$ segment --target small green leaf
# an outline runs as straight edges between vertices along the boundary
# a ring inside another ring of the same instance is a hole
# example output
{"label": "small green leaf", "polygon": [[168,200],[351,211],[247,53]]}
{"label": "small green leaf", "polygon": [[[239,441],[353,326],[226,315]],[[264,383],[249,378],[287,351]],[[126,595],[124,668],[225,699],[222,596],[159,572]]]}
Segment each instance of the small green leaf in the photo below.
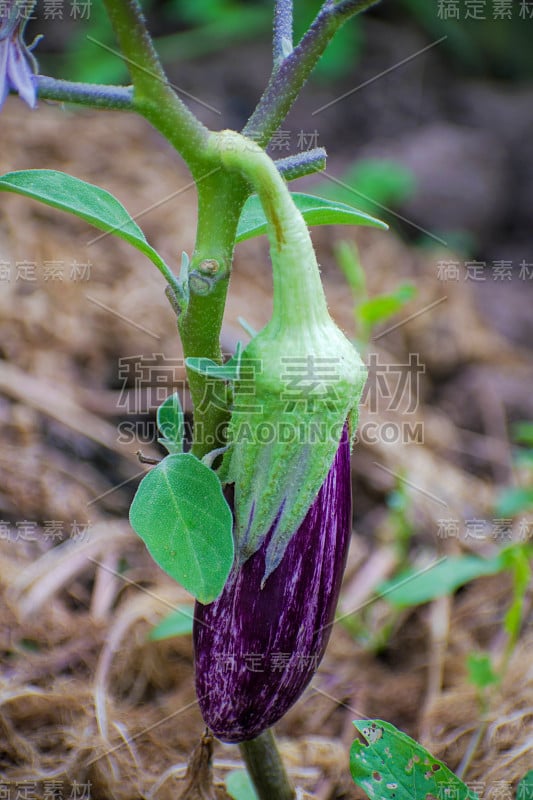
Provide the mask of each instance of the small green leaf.
{"label": "small green leaf", "polygon": [[500,679],[494,670],[490,657],[487,653],[469,653],[467,659],[468,678],[470,683],[477,688],[481,690],[498,683]]}
{"label": "small green leaf", "polygon": [[190,605],[182,605],[168,615],[150,631],[148,638],[151,640],[163,640],[169,638],[190,634],[192,634],[194,614],[194,606]]}
{"label": "small green leaf", "polygon": [[226,780],[226,789],[230,796],[236,800],[258,800],[258,796],[254,787],[252,781],[247,772],[243,770],[234,770],[227,775]]}
{"label": "small green leaf", "polygon": [[511,570],[513,581],[513,600],[504,617],[504,629],[509,634],[510,642],[517,642],[523,621],[524,605],[525,598],[531,579],[531,546],[522,544],[508,546],[502,553],[502,557],[507,568]]}
{"label": "small green leaf", "polygon": [[514,600],[504,616],[504,621],[503,625],[504,629],[509,635],[512,640],[516,640],[519,634],[522,622],[522,617],[523,603],[521,598],[517,597]]}
{"label": "small green leaf", "polygon": [[504,490],[501,492],[497,501],[495,511],[500,517],[515,516],[522,512],[533,508],[533,487],[513,487]]}
{"label": "small green leaf", "polygon": [[388,319],[402,309],[404,305],[412,299],[416,294],[416,288],[411,284],[403,284],[392,293],[375,296],[358,305],[357,310],[357,314],[363,324],[372,327]]}
{"label": "small green leaf", "polygon": [[215,473],[190,453],[183,453],[168,456],[142,479],[130,509],[130,522],[135,531],[143,540],[156,563],[204,605],[213,601],[221,592],[231,569],[234,552],[232,529],[232,513],[224,497],[219,479]]}
{"label": "small green leaf", "polygon": [[101,230],[124,239],[143,253],[157,266],[171,284],[176,286],[177,281],[162,258],[146,240],[144,234],[120,202],[106,190],[59,171],[44,169],[34,169],[7,173],[0,177],[0,191],[6,191],[26,196],[63,211],[70,212]]}
{"label": "small green leaf", "polygon": [[159,407],[157,411],[157,425],[162,437],[158,441],[167,449],[170,454],[182,453],[183,449],[184,429],[184,417],[178,393],[174,393],[168,397]]}
{"label": "small green leaf", "polygon": [[459,587],[476,578],[496,574],[505,569],[504,559],[500,555],[490,559],[486,559],[474,556],[466,556],[450,557],[438,563],[433,567],[422,572],[411,568],[398,575],[394,578],[379,585],[378,592],[389,602],[398,609],[417,605],[454,592]]}
{"label": "small green leaf", "polygon": [[193,371],[201,375],[222,380],[228,380],[233,381],[238,379],[239,375],[239,365],[232,360],[224,364],[218,364],[210,359],[206,358],[197,358],[191,357],[186,359],[186,366]]}
{"label": "small green leaf", "polygon": [[356,720],[353,724],[365,739],[366,744],[357,739],[353,743],[350,753],[350,767],[354,782],[365,791],[370,800],[412,800],[417,797],[423,800],[437,800],[444,797],[452,797],[456,800],[477,800],[478,796],[450,771],[444,763],[434,758],[424,747],[389,723],[379,720]]}
{"label": "small green leaf", "polygon": [[366,274],[361,264],[358,250],[355,244],[347,241],[341,240],[334,247],[334,252],[337,263],[342,271],[354,297],[358,297],[365,296],[367,291],[366,286]]}
{"label": "small green leaf", "polygon": [[501,556],[504,567],[512,570],[514,574],[514,588],[523,591],[527,589],[531,573],[531,568],[530,561],[533,549],[530,544],[520,543],[510,545],[501,551]]}
{"label": "small green leaf", "polygon": [[[333,224],[364,225],[376,227],[385,230],[389,228],[386,224],[378,219],[349,205],[342,203],[301,193],[291,193],[295,204],[302,214],[308,226]],[[250,238],[264,234],[267,230],[267,221],[259,199],[257,195],[252,195],[246,202],[242,212],[237,231],[236,242],[240,242]]]}
{"label": "small green leaf", "polygon": [[533,447],[533,422],[525,421],[520,421],[512,425],[512,437],[515,442],[524,444]]}

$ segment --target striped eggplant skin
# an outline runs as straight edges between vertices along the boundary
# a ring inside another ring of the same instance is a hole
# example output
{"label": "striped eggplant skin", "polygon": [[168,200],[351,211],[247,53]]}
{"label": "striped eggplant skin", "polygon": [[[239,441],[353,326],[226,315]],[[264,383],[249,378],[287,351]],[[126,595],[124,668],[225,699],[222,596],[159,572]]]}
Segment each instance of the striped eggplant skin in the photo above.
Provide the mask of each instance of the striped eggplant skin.
{"label": "striped eggplant skin", "polygon": [[327,646],[344,570],[350,538],[352,513],[349,433],[346,425],[333,464],[303,522],[291,539],[281,562],[261,587],[264,574],[267,539],[256,553],[231,575],[220,597],[208,605],[196,604],[193,632],[197,697],[204,720],[216,737],[225,742],[237,743],[255,738],[278,721],[297,700],[312,678]]}

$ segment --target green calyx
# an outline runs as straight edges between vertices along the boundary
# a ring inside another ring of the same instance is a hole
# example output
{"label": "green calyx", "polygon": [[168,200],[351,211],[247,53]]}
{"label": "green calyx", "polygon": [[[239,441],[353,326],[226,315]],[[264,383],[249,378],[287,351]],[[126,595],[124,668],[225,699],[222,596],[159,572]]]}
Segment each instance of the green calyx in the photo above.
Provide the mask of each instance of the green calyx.
{"label": "green calyx", "polygon": [[234,401],[228,433],[229,448],[224,457],[220,471],[222,482],[234,483],[235,539],[240,564],[260,548],[271,528],[275,525],[267,547],[264,581],[280,562],[290,538],[300,525],[326,477],[335,456],[344,426],[349,423],[351,436],[355,433],[358,406],[366,378],[366,369],[358,353],[329,315],[314,251],[306,224],[295,205],[285,182],[266,153],[254,143],[231,131],[212,135],[212,146],[217,149],[226,168],[238,170],[251,182],[261,201],[267,220],[273,273],[274,297],[272,318],[242,352],[234,388]]}

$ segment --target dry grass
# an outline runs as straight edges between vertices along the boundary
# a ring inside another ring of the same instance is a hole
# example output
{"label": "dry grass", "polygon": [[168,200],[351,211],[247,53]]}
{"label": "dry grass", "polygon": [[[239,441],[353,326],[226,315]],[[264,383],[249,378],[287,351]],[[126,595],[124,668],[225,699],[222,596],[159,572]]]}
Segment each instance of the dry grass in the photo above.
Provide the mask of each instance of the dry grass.
{"label": "dry grass", "polygon": [[[143,257],[109,236],[86,247],[93,234],[80,222],[16,197],[1,197],[0,261],[37,263],[37,280],[0,283],[0,418],[2,425],[0,512],[11,532],[0,541],[1,641],[3,660],[0,676],[0,771],[5,781],[37,781],[44,797],[44,781],[91,782],[92,800],[175,797],[182,786],[188,758],[204,729],[194,696],[191,642],[189,636],[157,643],[146,638],[153,624],[188,597],[156,568],[126,522],[128,503],[140,468],[135,455],[137,443],[121,444],[116,425],[127,416],[118,374],[117,359],[138,354],[180,356],[173,315],[164,296],[162,282]],[[502,651],[501,622],[510,597],[509,582],[498,577],[478,581],[455,596],[397,616],[386,649],[378,655],[365,648],[340,624],[336,626],[326,658],[312,685],[279,726],[285,757],[296,782],[316,799],[361,797],[349,779],[347,761],[354,717],[383,717],[401,726],[457,769],[477,731],[480,740],[465,779],[486,782],[487,797],[502,781],[514,784],[530,767],[533,670],[528,654],[533,643],[527,627],[484,718],[465,672],[465,655],[478,648]],[[398,560],[384,502],[399,473],[406,479],[415,536],[411,556],[420,563],[467,549],[489,554],[499,547],[496,542],[437,538],[440,517],[463,519],[491,515],[495,481],[509,475],[509,447],[489,398],[479,397],[479,415],[487,422],[481,433],[460,428],[437,404],[421,403],[415,418],[424,424],[424,444],[361,444],[352,459],[360,523],[355,531],[341,607],[342,614],[365,606],[368,624],[377,626],[390,614],[384,604],[372,602],[378,583],[394,571]],[[1,171],[32,166],[63,168],[112,190],[135,215],[189,184],[188,176],[157,137],[140,120],[110,115],[73,114],[49,107],[32,117],[10,100],[2,117],[4,146],[0,155]],[[472,363],[522,371],[527,355],[511,349],[479,320],[465,286],[447,288],[447,300],[432,270],[439,253],[422,255],[401,244],[392,233],[356,232],[372,291],[382,291],[411,276],[420,288],[415,308],[436,305],[375,343],[382,358],[405,363],[410,352],[418,352],[427,369],[420,390],[429,401],[436,382]],[[230,350],[240,335],[236,320],[245,307],[247,320],[256,327],[268,318],[269,286],[265,242],[247,243],[239,252],[224,332],[224,345]],[[186,190],[141,219],[149,239],[174,264],[181,249],[191,251],[194,222],[194,190]],[[351,309],[345,286],[332,270],[331,245],[338,231],[317,231],[314,235],[324,268],[332,310],[342,325],[350,331]],[[216,744],[214,758],[217,780],[240,763],[237,749]],[[71,262],[92,262],[88,282],[70,280],[68,274]],[[44,280],[44,264],[53,261],[65,264],[63,281]],[[379,406],[372,419],[389,420],[395,416]],[[55,538],[50,533],[53,520],[64,524]],[[155,391],[145,397],[152,411],[156,405]]]}

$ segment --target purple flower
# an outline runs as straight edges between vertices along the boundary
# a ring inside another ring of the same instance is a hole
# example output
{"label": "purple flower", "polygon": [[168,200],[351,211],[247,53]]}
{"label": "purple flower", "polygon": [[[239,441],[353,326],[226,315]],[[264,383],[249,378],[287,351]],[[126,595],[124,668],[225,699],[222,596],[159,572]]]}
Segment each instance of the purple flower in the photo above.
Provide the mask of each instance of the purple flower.
{"label": "purple flower", "polygon": [[196,604],[194,626],[196,686],[199,703],[205,722],[220,740],[234,743],[252,739],[277,722],[296,701],[312,678],[324,653],[331,630],[345,564],[351,531],[350,442],[346,425],[331,468],[304,520],[289,542],[281,562],[262,585],[268,541],[231,575],[220,597],[208,605]]}
{"label": "purple flower", "polygon": [[34,72],[35,62],[28,48],[23,41],[24,28],[27,20],[21,13],[29,7],[21,6],[15,2],[3,3],[2,14],[0,18],[0,110],[10,90],[15,90],[32,109],[36,104],[36,82]]}

